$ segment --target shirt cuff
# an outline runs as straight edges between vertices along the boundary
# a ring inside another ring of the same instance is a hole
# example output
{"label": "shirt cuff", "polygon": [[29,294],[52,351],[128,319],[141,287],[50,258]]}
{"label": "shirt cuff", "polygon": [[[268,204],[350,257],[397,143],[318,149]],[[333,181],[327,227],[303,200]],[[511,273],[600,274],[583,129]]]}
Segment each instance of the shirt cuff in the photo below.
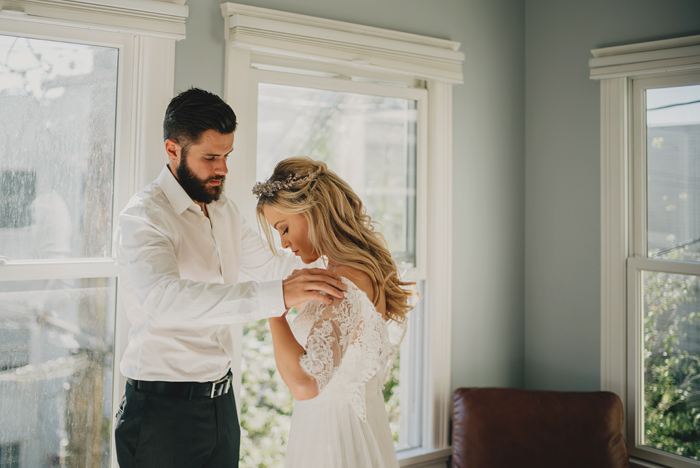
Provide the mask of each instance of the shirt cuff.
{"label": "shirt cuff", "polygon": [[281,317],[285,311],[285,306],[283,293],[282,280],[275,280],[277,281],[260,282],[258,286],[258,293],[261,315],[262,313],[263,318],[274,317]]}

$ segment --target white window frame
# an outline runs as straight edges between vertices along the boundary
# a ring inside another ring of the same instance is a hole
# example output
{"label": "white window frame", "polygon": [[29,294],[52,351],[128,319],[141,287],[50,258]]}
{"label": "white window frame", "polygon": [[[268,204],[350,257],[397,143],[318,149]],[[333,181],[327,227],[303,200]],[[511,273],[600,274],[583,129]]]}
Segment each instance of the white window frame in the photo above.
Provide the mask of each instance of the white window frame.
{"label": "white window frame", "polygon": [[[12,2],[0,1],[0,34],[72,42],[119,49],[116,120],[114,190],[112,227],[116,229],[118,215],[133,193],[156,177],[162,168],[163,159],[157,157],[163,153],[161,121],[164,111],[173,95],[175,42],[184,38],[187,7],[153,0],[111,0],[107,2],[99,0],[13,0]],[[20,261],[11,259],[0,263],[0,281],[78,278],[117,278],[114,243],[111,257],[101,258]],[[114,414],[117,409],[126,382],[119,370],[119,362],[126,346],[129,326],[123,306],[117,298],[114,350],[112,401]],[[117,467],[112,431],[111,467]]]}
{"label": "white window frame", "polygon": [[[456,42],[232,3],[224,3],[221,10],[225,19],[226,49],[225,97],[235,110],[240,124],[236,135],[234,159],[236,167],[228,176],[241,177],[241,182],[229,185],[228,195],[239,203],[246,218],[253,221],[250,189],[255,181],[256,134],[249,127],[255,126],[257,110],[257,82],[277,79],[283,84],[302,83],[312,87],[327,88],[328,78],[304,76],[255,69],[252,64],[264,62],[269,65],[310,70],[336,75],[361,76],[378,81],[402,82],[407,88],[335,80],[332,89],[341,91],[380,90],[382,95],[410,96],[426,107],[423,122],[419,116],[418,131],[424,131],[423,148],[418,147],[417,244],[417,277],[427,280],[425,298],[426,314],[424,332],[422,447],[400,453],[401,466],[415,466],[446,462],[450,454],[448,434],[451,397],[450,387],[452,267],[451,257],[452,233],[452,85],[463,83],[462,70],[464,54],[458,51],[460,44]],[[411,89],[419,80],[423,89]]]}
{"label": "white window frame", "polygon": [[700,467],[700,463],[640,445],[643,435],[642,326],[639,314],[642,293],[640,275],[643,270],[700,275],[700,266],[689,262],[672,262],[648,259],[646,253],[646,177],[644,168],[646,159],[646,117],[645,90],[652,88],[677,86],[700,82],[700,36],[687,37],[592,50],[593,57],[589,62],[591,79],[600,80],[601,102],[601,389],[614,392],[621,398],[626,415],[625,433],[632,466],[656,467],[658,463],[676,468]]}

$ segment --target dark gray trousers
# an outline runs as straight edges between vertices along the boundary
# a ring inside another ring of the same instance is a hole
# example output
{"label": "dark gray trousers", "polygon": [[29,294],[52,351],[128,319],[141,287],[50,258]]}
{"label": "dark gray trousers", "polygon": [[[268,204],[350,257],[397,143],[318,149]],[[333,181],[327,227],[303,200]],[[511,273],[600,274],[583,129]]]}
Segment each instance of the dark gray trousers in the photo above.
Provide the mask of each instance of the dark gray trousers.
{"label": "dark gray trousers", "polygon": [[217,398],[197,397],[190,399],[181,396],[165,395],[135,390],[128,382],[115,423],[115,440],[119,468],[237,468],[239,460],[240,430],[233,390]]}

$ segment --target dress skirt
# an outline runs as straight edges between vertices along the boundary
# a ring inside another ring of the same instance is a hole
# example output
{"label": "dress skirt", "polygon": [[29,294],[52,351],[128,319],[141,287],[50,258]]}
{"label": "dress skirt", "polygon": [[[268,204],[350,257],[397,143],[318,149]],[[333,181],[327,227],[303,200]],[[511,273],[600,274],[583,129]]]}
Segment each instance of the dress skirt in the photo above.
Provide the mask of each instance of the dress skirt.
{"label": "dress skirt", "polygon": [[373,393],[366,396],[366,421],[361,420],[350,401],[341,401],[323,393],[314,399],[303,401],[295,401],[290,433],[285,460],[285,468],[399,468],[383,398],[380,392]]}

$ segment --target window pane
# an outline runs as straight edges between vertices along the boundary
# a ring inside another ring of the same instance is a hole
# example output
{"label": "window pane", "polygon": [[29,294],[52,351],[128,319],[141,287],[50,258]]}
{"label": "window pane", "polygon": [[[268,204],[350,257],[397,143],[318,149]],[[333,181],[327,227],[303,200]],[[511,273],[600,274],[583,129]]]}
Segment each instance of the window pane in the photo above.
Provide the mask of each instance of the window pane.
{"label": "window pane", "polygon": [[[408,329],[387,381],[383,390],[392,433],[397,451],[422,446],[423,391],[424,383],[424,372],[423,365],[425,354],[423,343],[423,335],[425,331],[425,301],[421,299],[415,305],[408,315]],[[417,281],[416,290],[422,299],[425,295],[425,281]]]}
{"label": "window pane", "polygon": [[270,176],[276,163],[285,158],[302,155],[326,162],[331,169],[350,184],[363,201],[370,216],[377,223],[397,261],[415,265],[416,133],[416,101],[411,100],[260,83],[258,101],[257,180],[263,180]]}
{"label": "window pane", "polygon": [[116,279],[96,279],[0,282],[0,449],[2,460],[10,466],[36,467],[51,466],[75,466],[108,467],[110,463],[110,441],[112,414],[113,343]]}
{"label": "window pane", "polygon": [[[240,466],[251,468],[280,468],[284,466],[284,461],[294,399],[276,369],[271,338],[267,320],[245,323],[243,329],[242,357],[241,418],[241,443]],[[295,314],[294,308],[290,316]]]}
{"label": "window pane", "polygon": [[20,451],[20,444],[15,443],[13,444],[6,444],[0,445],[0,468],[19,468],[20,466],[19,459],[20,461],[19,449]]}
{"label": "window pane", "polygon": [[100,257],[110,256],[118,53],[118,49],[0,35],[0,164],[0,255],[13,260],[26,259]]}
{"label": "window pane", "polygon": [[698,277],[676,274],[644,272],[644,393],[645,397],[644,418],[644,445],[686,457],[700,459],[700,307],[698,303]]}
{"label": "window pane", "polygon": [[650,257],[678,260],[700,261],[700,86],[673,87],[647,90],[647,165],[648,253]]}

